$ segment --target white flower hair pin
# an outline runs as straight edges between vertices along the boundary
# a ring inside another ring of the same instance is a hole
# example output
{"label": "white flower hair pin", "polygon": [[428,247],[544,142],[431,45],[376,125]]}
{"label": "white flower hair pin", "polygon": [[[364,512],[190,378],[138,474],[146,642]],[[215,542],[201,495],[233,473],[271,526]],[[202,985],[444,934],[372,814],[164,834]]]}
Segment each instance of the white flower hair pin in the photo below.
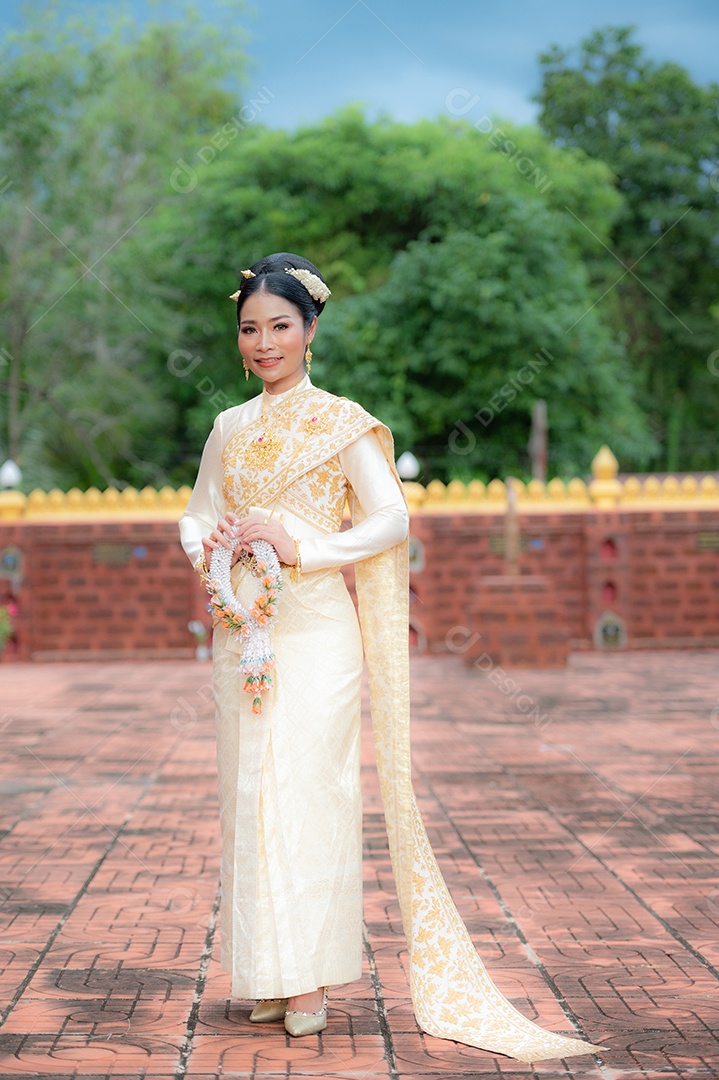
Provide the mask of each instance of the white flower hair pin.
{"label": "white flower hair pin", "polygon": [[324,302],[331,295],[331,291],[321,279],[310,271],[306,269],[285,268],[285,272],[296,278],[307,290],[312,297],[319,302]]}

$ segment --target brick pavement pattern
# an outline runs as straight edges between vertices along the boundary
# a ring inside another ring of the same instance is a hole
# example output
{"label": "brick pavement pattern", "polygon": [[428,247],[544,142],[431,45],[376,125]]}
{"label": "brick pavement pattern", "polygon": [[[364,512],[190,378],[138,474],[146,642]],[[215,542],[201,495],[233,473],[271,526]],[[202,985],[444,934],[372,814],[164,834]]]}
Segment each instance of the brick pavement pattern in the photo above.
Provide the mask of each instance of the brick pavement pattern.
{"label": "brick pavement pattern", "polygon": [[412,658],[414,783],[430,836],[456,902],[498,986],[528,1015],[546,1027],[589,1037],[612,1048],[601,1056],[527,1065],[419,1033],[409,1003],[403,942],[382,820],[369,731],[364,745],[366,966],[362,980],[331,992],[328,1028],[322,1035],[291,1041],[280,1025],[249,1025],[248,1003],[229,1000],[229,978],[219,969],[217,930],[219,842],[210,664],[183,662],[4,665],[0,670],[2,921],[0,1077],[127,1078],[311,1077],[402,1078],[693,1078],[719,1075],[719,885],[716,860],[719,723],[718,652],[574,653],[565,671],[513,673],[514,683],[445,655]]}

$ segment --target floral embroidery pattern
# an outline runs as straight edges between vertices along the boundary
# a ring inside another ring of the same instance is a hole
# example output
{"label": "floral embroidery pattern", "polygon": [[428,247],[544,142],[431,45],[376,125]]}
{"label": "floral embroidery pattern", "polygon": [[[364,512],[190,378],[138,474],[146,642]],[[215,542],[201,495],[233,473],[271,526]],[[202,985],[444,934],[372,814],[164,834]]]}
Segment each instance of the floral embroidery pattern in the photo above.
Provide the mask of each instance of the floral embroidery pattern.
{"label": "floral embroidery pattern", "polygon": [[316,414],[306,418],[302,423],[302,427],[304,431],[310,434],[319,433],[328,434],[332,429],[331,421],[326,413],[317,415]]}
{"label": "floral embroidery pattern", "polygon": [[302,475],[282,493],[283,503],[288,509],[327,532],[337,532],[341,528],[346,500],[348,484],[337,454],[334,457]]}
{"label": "floral embroidery pattern", "polygon": [[[346,479],[336,458],[339,451],[376,425],[377,420],[355,402],[313,387],[301,395],[301,416],[294,419],[300,399],[294,410],[278,411],[272,427],[282,440],[281,452],[272,466],[253,463],[253,468],[245,468],[247,452],[258,433],[258,425],[254,420],[242,427],[229,438],[223,450],[223,496],[229,508],[239,513],[252,504],[267,505],[283,490],[283,498],[292,499],[303,516],[326,531],[337,531],[341,525],[346,493]],[[318,477],[313,480],[308,474],[323,464],[330,472],[323,475],[326,482],[330,478],[329,492],[322,493]],[[296,483],[307,475],[306,483]]]}
{"label": "floral embroidery pattern", "polygon": [[270,469],[282,452],[282,441],[272,432],[262,431],[258,436],[250,441],[249,445],[245,447],[243,458],[243,464],[249,468],[257,467]]}

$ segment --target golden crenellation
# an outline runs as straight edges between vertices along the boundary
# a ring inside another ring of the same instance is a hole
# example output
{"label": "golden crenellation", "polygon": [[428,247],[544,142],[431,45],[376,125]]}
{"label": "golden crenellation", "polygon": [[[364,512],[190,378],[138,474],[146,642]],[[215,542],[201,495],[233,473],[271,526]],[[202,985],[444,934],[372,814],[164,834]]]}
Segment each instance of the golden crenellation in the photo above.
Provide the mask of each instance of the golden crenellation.
{"label": "golden crenellation", "polygon": [[186,507],[192,489],[188,486],[183,486],[178,489],[166,486],[158,490],[149,486],[141,490],[128,487],[121,490],[111,487],[101,491],[93,486],[85,491],[73,488],[66,492],[56,489],[46,492],[36,488],[26,496],[16,491],[0,492],[0,520],[70,520],[84,518],[128,518],[134,516],[141,518],[165,518],[177,520]]}
{"label": "golden crenellation", "polygon": [[[572,478],[568,482],[556,477],[545,483],[533,479],[526,484],[514,479],[518,508],[524,512],[552,512],[604,509],[640,510],[652,506],[685,508],[692,504],[702,507],[719,505],[719,483],[714,475],[677,477],[650,475],[641,480],[633,475],[619,481],[617,460],[608,447],[602,446],[591,463],[591,479]],[[100,490],[94,487],[83,491],[75,487],[64,493],[56,488],[47,492],[37,489],[26,496],[16,491],[0,492],[0,521],[104,518],[160,518],[177,520],[185,509],[191,493],[189,485],[176,489],[166,486],[158,490],[151,487]],[[468,513],[503,513],[507,505],[507,489],[504,481],[495,478],[486,484],[476,479],[466,483],[456,479],[445,484],[435,478],[425,486],[413,481],[403,482],[411,512],[442,513],[452,510]]]}

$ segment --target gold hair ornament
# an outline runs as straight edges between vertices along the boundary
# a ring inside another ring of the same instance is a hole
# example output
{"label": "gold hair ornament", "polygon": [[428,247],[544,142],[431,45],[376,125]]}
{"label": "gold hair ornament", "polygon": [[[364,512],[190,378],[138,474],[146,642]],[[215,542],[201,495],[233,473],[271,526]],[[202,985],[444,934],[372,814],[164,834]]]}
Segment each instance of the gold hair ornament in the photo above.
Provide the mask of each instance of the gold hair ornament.
{"label": "gold hair ornament", "polygon": [[285,272],[296,278],[307,290],[312,297],[319,302],[325,302],[331,294],[330,290],[324,282],[319,277],[308,270],[304,269],[285,268]]}
{"label": "gold hair ornament", "polygon": [[[241,270],[241,275],[246,279],[250,279],[256,277],[256,274],[250,269]],[[229,297],[232,301],[237,302],[239,298],[240,294],[240,290],[238,290]]]}
{"label": "gold hair ornament", "polygon": [[[305,269],[285,268],[285,272],[296,278],[307,290],[312,297],[319,302],[325,302],[331,294],[330,290],[324,282],[316,275]],[[246,279],[257,277],[253,271],[247,269],[241,271],[241,275]],[[232,301],[237,302],[240,295],[240,290],[238,290],[229,297]]]}

